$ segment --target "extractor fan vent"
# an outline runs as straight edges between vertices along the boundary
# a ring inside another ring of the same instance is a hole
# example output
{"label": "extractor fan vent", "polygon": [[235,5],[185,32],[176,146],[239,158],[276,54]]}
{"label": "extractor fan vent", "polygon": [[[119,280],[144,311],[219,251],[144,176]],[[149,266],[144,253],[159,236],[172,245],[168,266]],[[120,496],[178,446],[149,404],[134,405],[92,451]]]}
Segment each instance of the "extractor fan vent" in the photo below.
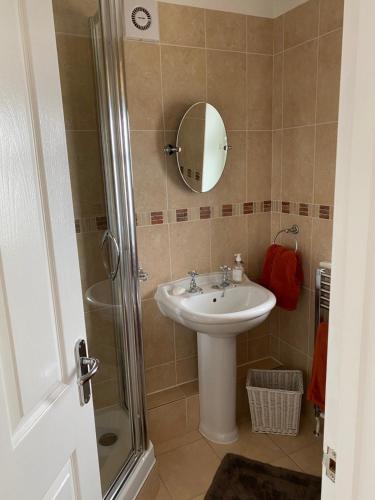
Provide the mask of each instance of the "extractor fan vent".
{"label": "extractor fan vent", "polygon": [[155,0],[125,0],[126,30],[126,37],[145,40],[159,40],[159,24],[157,4]]}
{"label": "extractor fan vent", "polygon": [[151,26],[152,22],[152,18],[150,13],[146,8],[142,7],[137,7],[133,9],[131,17],[133,23],[136,28],[143,31],[148,30]]}

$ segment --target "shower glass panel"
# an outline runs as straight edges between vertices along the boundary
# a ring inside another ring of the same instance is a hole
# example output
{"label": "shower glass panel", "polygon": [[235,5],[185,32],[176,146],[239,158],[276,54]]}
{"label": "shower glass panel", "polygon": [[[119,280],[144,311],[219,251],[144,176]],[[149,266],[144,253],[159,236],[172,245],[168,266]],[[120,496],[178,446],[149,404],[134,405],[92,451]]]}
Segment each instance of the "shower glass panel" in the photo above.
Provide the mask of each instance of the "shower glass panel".
{"label": "shower glass panel", "polygon": [[103,497],[109,499],[115,496],[142,455],[147,442],[144,406],[143,360],[138,289],[138,269],[135,234],[135,218],[133,202],[131,164],[125,94],[123,54],[122,0],[106,0],[89,2],[53,0],[60,73],[77,234],[89,353],[100,360],[100,369],[92,384],[99,460]]}

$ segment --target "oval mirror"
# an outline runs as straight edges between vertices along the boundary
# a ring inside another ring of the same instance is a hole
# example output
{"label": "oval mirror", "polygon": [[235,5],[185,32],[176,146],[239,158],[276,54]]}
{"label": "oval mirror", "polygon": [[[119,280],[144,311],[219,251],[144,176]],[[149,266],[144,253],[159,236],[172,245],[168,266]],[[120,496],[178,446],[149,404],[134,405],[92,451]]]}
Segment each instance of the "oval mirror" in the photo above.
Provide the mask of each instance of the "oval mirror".
{"label": "oval mirror", "polygon": [[195,192],[206,192],[211,190],[219,181],[224,169],[229,147],[227,141],[227,136],[223,120],[216,108],[207,103],[202,102],[195,104],[189,108],[182,119],[178,130],[176,147],[178,168],[185,183]]}

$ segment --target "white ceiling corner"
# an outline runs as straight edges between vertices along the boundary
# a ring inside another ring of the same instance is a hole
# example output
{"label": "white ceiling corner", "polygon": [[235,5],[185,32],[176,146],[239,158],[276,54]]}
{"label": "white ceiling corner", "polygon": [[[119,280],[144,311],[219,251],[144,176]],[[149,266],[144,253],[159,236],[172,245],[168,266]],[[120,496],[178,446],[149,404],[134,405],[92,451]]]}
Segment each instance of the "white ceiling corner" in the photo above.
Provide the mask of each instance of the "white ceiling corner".
{"label": "white ceiling corner", "polygon": [[232,12],[263,17],[273,18],[278,16],[307,1],[308,0],[162,0],[163,2],[189,6]]}

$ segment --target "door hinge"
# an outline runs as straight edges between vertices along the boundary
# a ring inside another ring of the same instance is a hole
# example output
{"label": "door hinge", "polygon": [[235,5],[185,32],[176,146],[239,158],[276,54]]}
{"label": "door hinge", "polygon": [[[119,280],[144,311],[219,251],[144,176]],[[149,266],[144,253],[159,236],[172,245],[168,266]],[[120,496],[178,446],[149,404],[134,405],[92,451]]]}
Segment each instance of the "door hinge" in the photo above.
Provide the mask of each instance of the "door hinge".
{"label": "door hinge", "polygon": [[329,479],[333,482],[335,482],[336,468],[336,452],[333,448],[327,447],[327,452],[323,452],[323,464],[326,470],[326,474]]}

